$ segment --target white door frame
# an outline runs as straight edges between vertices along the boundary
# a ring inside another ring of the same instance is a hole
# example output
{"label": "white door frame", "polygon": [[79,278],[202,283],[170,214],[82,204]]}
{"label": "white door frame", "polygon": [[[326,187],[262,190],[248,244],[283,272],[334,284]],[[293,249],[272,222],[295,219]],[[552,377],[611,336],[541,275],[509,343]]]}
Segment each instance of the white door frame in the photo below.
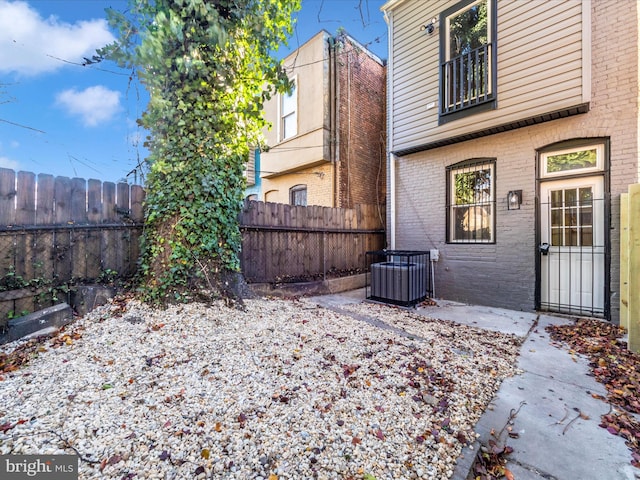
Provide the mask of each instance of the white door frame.
{"label": "white door frame", "polygon": [[[540,252],[540,304],[542,308],[557,312],[593,316],[604,316],[605,310],[605,217],[604,177],[601,175],[568,179],[560,179],[540,183],[540,244],[545,246]],[[579,202],[580,192],[590,200]],[[575,195],[576,202],[566,197]]]}
{"label": "white door frame", "polygon": [[[609,157],[609,139],[604,138],[567,141],[548,146],[538,151],[537,162],[536,241],[536,309],[585,316],[610,318],[610,230]],[[593,241],[588,236],[578,241],[559,236],[563,224],[565,231],[578,232],[582,218],[578,218],[582,210],[587,227],[589,213],[588,202],[558,206],[558,201],[564,202],[575,192],[579,196],[581,188],[592,188],[593,210]],[[597,150],[596,161],[592,155],[590,160],[580,164],[553,163],[556,159],[569,157],[574,153],[586,150]],[[549,191],[574,190],[568,193],[555,193],[553,213],[551,213]],[[550,227],[551,215],[555,215],[555,238],[551,238]],[[591,293],[587,284],[592,282]],[[583,240],[586,246],[580,246]],[[548,250],[543,244],[549,244]]]}

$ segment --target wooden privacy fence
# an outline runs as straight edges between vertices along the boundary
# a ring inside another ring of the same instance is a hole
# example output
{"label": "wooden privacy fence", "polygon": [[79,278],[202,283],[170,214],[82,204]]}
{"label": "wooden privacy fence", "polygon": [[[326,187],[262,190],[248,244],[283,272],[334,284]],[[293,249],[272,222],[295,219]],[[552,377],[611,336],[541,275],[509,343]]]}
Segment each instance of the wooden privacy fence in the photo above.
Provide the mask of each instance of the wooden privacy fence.
{"label": "wooden privacy fence", "polygon": [[304,207],[282,204],[245,201],[241,217],[242,242],[241,263],[243,274],[249,283],[271,283],[307,281],[364,272],[367,267],[366,251],[384,249],[385,239],[383,216],[377,205],[359,205],[352,209],[311,206]]}
{"label": "wooden privacy fence", "polygon": [[71,283],[88,283],[105,279],[124,278],[134,274],[139,254],[139,240],[142,230],[144,190],[140,186],[77,178],[57,177],[50,175],[21,172],[0,168],[0,330],[8,318],[49,306],[55,302],[55,287]]}
{"label": "wooden privacy fence", "polygon": [[620,325],[628,330],[628,348],[636,352],[640,352],[640,184],[629,185],[628,193],[621,194],[621,201],[620,276]]}
{"label": "wooden privacy fence", "polygon": [[[55,292],[58,287],[128,277],[135,273],[139,252],[139,240],[142,233],[144,191],[141,186],[64,177],[0,169],[0,331],[4,328],[8,319],[58,303]],[[362,272],[367,268],[366,251],[383,249],[385,241],[383,214],[376,205],[360,205],[353,209],[332,208],[312,206],[306,207],[246,201],[240,219],[242,238],[241,265],[247,282],[289,282],[315,280]]]}

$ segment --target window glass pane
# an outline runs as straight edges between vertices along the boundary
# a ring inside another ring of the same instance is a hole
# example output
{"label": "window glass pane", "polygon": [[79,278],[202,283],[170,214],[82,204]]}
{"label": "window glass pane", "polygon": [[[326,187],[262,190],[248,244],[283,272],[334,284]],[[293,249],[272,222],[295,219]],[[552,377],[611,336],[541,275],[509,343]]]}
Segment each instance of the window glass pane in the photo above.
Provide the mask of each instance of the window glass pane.
{"label": "window glass pane", "polygon": [[484,0],[471,6],[465,10],[449,18],[449,59],[465,54],[488,43],[487,14],[487,1]]}
{"label": "window glass pane", "polygon": [[306,186],[297,186],[290,189],[291,205],[307,206],[307,190]]}
{"label": "window glass pane", "polygon": [[282,115],[285,116],[296,111],[297,102],[296,89],[295,84],[290,94],[282,94]]}
{"label": "window glass pane", "polygon": [[563,229],[562,227],[558,228],[552,227],[551,234],[552,232],[551,239],[551,245],[556,246],[563,246]]}
{"label": "window glass pane", "polygon": [[581,151],[549,156],[546,158],[547,168],[547,172],[550,173],[574,170],[588,168],[595,168],[597,165],[597,150],[595,149]]}
{"label": "window glass pane", "polygon": [[579,189],[579,193],[580,201],[581,205],[590,204],[592,203],[593,197],[592,192],[592,188],[590,187],[584,187],[586,188],[581,188]]}
{"label": "window glass pane", "polygon": [[581,229],[581,245],[584,246],[593,246],[593,229],[590,227],[586,227]]}
{"label": "window glass pane", "polygon": [[463,240],[468,239],[468,233],[465,227],[465,220],[468,211],[468,207],[457,207],[453,210],[454,234],[454,238],[457,240]]}
{"label": "window glass pane", "polygon": [[474,171],[455,174],[455,192],[454,203],[458,205],[466,205],[476,203],[491,202],[491,169],[483,169]]}
{"label": "window glass pane", "polygon": [[577,190],[575,189],[568,189],[564,191],[565,197],[565,206],[568,207],[576,206],[577,204]]}
{"label": "window glass pane", "polygon": [[577,213],[576,209],[568,209],[566,210],[565,211],[565,226],[573,226],[577,225]]}
{"label": "window glass pane", "polygon": [[286,139],[296,135],[297,133],[297,116],[295,112],[283,118],[283,139]]}
{"label": "window glass pane", "polygon": [[580,211],[580,225],[583,226],[591,226],[593,222],[593,211],[592,207],[583,207]]}
{"label": "window glass pane", "polygon": [[454,209],[454,223],[455,221],[454,231],[456,240],[474,240],[491,241],[491,222],[490,211],[488,207],[472,206],[467,207],[458,207]]}
{"label": "window glass pane", "polygon": [[578,229],[576,228],[568,228],[564,231],[566,236],[565,241],[566,241],[565,246],[577,246],[578,244]]}
{"label": "window glass pane", "polygon": [[563,205],[563,201],[562,190],[551,191],[551,207],[562,207]]}
{"label": "window glass pane", "polygon": [[553,209],[551,212],[551,221],[552,227],[564,226],[563,225],[563,210],[561,209]]}

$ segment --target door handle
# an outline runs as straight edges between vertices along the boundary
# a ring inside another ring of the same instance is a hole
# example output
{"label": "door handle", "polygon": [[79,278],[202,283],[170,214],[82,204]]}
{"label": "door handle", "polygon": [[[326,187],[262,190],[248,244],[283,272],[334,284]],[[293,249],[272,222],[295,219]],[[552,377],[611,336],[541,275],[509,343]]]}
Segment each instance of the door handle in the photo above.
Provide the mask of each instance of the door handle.
{"label": "door handle", "polygon": [[543,255],[548,255],[550,247],[551,246],[547,243],[543,243],[538,246],[538,248],[539,252]]}

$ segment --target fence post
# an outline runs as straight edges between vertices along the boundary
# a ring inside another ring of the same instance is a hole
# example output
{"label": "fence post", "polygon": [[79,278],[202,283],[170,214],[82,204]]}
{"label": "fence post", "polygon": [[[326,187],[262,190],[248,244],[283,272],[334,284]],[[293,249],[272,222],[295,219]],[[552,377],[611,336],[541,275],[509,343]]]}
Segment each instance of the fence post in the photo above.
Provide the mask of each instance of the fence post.
{"label": "fence post", "polygon": [[326,248],[327,232],[323,230],[321,238],[322,246],[322,252],[323,272],[323,281],[326,281]]}
{"label": "fence post", "polygon": [[[640,218],[633,212],[640,212],[640,184],[629,185],[628,219],[629,218],[628,238],[628,254],[629,258],[628,265],[628,292],[638,292],[640,288]],[[628,302],[629,334],[629,349],[635,352],[640,352],[640,298],[635,295],[629,295]]]}
{"label": "fence post", "polygon": [[620,326],[629,331],[629,285],[629,221],[629,197],[628,193],[622,193],[620,197],[620,288]]}

